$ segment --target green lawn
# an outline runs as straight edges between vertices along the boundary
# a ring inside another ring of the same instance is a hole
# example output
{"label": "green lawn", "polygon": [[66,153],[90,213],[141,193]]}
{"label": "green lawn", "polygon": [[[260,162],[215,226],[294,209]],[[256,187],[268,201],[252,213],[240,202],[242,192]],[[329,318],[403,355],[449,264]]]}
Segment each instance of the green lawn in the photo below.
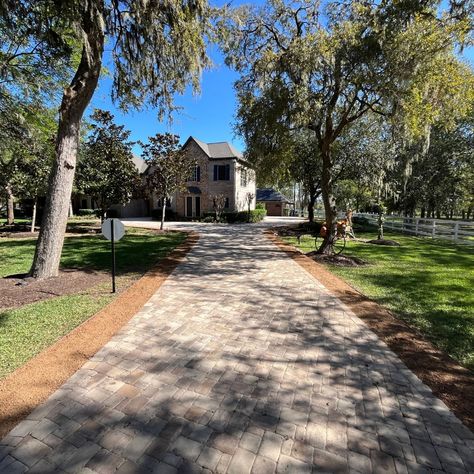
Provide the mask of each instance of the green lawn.
{"label": "green lawn", "polygon": [[[386,233],[385,238],[397,240],[402,246],[398,247],[380,246],[351,241],[347,245],[343,255],[360,257],[370,265],[358,267],[343,267],[328,265],[329,270],[343,278],[361,292],[388,308],[425,334],[438,346],[467,367],[474,369],[474,246],[455,245],[448,241],[412,237],[398,234]],[[314,239],[303,239],[301,249],[306,252],[314,250]],[[375,233],[367,234],[357,233],[357,237],[364,239],[376,238]],[[296,238],[285,239],[296,246]]]}
{"label": "green lawn", "polygon": [[[159,235],[143,229],[127,229],[127,234],[123,239],[116,243],[116,261],[118,274],[126,272],[139,272],[144,270],[157,260],[166,254],[178,244],[184,240],[184,234],[170,233]],[[99,235],[86,235],[79,237],[66,237],[60,265],[64,268],[85,268],[110,271],[111,259],[110,242]],[[36,239],[12,239],[0,239],[0,277],[28,272],[33,258]]]}
{"label": "green lawn", "polygon": [[[52,298],[47,300],[0,312],[0,379],[26,362],[32,357],[86,320],[111,301],[110,283],[107,282],[89,292]],[[116,244],[118,275],[118,288],[124,287],[134,278],[143,273],[160,259],[165,256],[185,239],[185,235],[180,233],[156,234],[150,231],[139,229],[127,229],[127,235]],[[62,268],[96,269],[109,271],[110,267],[110,243],[99,236],[66,238],[61,262]],[[0,277],[20,273],[26,273],[29,269],[34,252],[35,239],[0,239]]]}

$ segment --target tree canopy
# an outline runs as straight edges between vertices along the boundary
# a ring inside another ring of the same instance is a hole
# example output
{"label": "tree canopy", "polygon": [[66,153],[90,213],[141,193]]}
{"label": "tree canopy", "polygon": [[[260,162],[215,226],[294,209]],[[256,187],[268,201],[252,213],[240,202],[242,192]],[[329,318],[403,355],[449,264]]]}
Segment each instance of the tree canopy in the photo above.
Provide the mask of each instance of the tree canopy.
{"label": "tree canopy", "polygon": [[82,148],[76,176],[76,186],[79,192],[91,196],[97,205],[102,219],[110,206],[114,204],[125,204],[131,199],[134,192],[140,188],[140,178],[136,167],[133,162],[132,143],[129,139],[130,133],[124,126],[114,123],[114,116],[109,112],[96,109],[90,118],[95,122],[91,124],[92,129]]}
{"label": "tree canopy", "polygon": [[[368,114],[377,114],[392,120],[408,140],[415,140],[425,135],[431,126],[440,122],[452,126],[456,119],[467,112],[472,103],[474,84],[472,72],[455,57],[455,46],[466,41],[470,26],[466,16],[455,16],[449,11],[438,13],[440,1],[411,2],[380,2],[372,3],[356,0],[322,3],[305,0],[289,3],[273,0],[260,7],[246,7],[224,20],[227,35],[222,39],[227,60],[242,76],[235,84],[239,103],[237,115],[237,130],[245,139],[251,160],[256,161],[284,146],[280,137],[288,137],[288,131],[305,130],[314,135],[316,144],[314,153],[320,153],[322,163],[321,184],[327,224],[331,228],[337,214],[334,196],[334,150],[338,139],[349,126]],[[450,71],[450,80],[445,80],[442,70]],[[327,249],[327,239],[321,250]]]}
{"label": "tree canopy", "polygon": [[149,105],[155,108],[161,119],[174,108],[174,95],[185,91],[188,84],[197,91],[202,69],[208,65],[204,38],[209,30],[209,10],[206,0],[167,1],[149,0],[145,1],[125,0],[64,0],[59,2],[55,0],[0,0],[0,16],[7,35],[12,39],[18,23],[22,28],[22,39],[19,49],[5,47],[1,75],[17,82],[16,75],[27,83],[35,67],[23,71],[21,63],[27,57],[30,64],[44,65],[45,76],[57,69],[48,67],[56,61],[72,64],[76,54],[75,72],[69,85],[64,91],[59,110],[59,119],[56,143],[56,156],[52,171],[43,219],[31,273],[34,277],[43,278],[56,275],[58,270],[75,170],[81,119],[95,91],[101,73],[105,43],[110,50],[112,83],[112,98],[125,110]]}

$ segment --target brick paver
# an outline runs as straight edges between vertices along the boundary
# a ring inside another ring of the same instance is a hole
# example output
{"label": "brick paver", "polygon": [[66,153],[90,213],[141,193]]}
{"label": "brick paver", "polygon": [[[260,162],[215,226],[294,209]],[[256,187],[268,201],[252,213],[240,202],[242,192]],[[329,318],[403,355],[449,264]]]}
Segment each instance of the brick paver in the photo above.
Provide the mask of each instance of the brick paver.
{"label": "brick paver", "polygon": [[183,472],[249,473],[350,472],[370,473],[441,472],[474,472],[474,436],[347,307],[266,239],[255,226],[206,226],[198,244],[152,298],[120,332],[58,390],[0,442],[0,472],[168,473]]}

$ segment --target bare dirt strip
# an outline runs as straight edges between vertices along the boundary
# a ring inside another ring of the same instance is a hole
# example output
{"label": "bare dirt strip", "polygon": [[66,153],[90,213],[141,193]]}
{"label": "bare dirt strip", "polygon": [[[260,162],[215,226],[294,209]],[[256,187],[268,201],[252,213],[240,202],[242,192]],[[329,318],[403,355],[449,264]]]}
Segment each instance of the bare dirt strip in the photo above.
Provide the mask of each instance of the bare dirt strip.
{"label": "bare dirt strip", "polygon": [[474,374],[451,358],[443,352],[435,347],[418,332],[399,319],[389,311],[356,290],[343,280],[330,272],[322,265],[302,253],[293,246],[282,241],[273,230],[266,230],[266,234],[268,238],[351,309],[354,313],[366,323],[369,328],[395,352],[410,370],[432,390],[433,394],[444,402],[467,427],[474,431]]}
{"label": "bare dirt strip", "polygon": [[0,382],[0,439],[37,406],[41,404],[90,358],[110,340],[118,330],[134,316],[156,291],[197,242],[200,237],[195,233],[189,233],[186,240],[135,283],[116,298],[111,303],[47,349],[42,352]]}

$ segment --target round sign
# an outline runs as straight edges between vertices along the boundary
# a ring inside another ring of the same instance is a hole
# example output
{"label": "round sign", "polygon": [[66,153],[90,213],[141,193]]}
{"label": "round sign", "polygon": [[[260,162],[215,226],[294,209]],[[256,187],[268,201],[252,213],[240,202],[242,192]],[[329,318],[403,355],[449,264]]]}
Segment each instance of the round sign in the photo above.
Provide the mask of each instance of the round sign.
{"label": "round sign", "polygon": [[109,218],[104,221],[101,228],[103,236],[108,240],[112,240],[112,232],[113,234],[113,240],[116,241],[120,240],[124,236],[125,232],[125,228],[123,224],[119,219],[113,218]]}

